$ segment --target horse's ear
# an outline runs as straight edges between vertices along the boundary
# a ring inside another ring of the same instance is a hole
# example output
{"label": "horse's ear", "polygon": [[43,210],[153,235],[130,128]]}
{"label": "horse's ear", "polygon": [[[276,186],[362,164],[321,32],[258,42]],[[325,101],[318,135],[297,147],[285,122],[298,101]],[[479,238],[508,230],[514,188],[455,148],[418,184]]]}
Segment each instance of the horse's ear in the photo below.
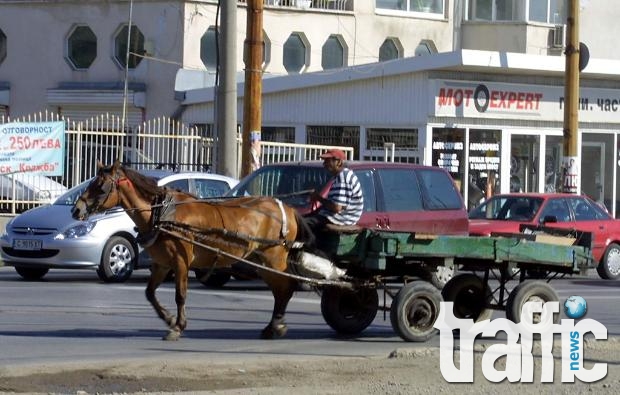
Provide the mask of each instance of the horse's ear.
{"label": "horse's ear", "polygon": [[120,169],[122,165],[121,164],[120,160],[116,159],[114,162],[114,163],[112,167],[113,171],[116,171]]}
{"label": "horse's ear", "polygon": [[97,171],[99,171],[105,167],[101,161],[99,160],[97,160],[97,165],[96,163],[97,169]]}

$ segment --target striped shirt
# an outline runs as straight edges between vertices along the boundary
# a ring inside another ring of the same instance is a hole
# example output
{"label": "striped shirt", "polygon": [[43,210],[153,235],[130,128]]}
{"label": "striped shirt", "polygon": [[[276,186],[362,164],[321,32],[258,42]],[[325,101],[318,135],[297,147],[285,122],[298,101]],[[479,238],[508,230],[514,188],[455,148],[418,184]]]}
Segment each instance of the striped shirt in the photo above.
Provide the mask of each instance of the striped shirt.
{"label": "striped shirt", "polygon": [[344,168],[339,174],[333,177],[334,181],[328,194],[327,199],[344,208],[339,213],[335,213],[325,208],[320,209],[319,214],[324,216],[332,223],[339,225],[353,225],[357,223],[363,211],[363,198],[361,185],[356,175],[349,168]]}

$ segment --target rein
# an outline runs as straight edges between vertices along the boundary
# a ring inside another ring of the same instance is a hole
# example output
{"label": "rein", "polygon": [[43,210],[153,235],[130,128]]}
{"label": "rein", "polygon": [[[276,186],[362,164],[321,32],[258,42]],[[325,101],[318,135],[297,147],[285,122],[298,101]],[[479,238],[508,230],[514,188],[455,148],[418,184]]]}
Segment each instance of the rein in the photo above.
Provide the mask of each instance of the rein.
{"label": "rein", "polygon": [[234,231],[230,231],[223,228],[218,228],[200,229],[186,224],[173,221],[160,221],[157,226],[160,230],[171,228],[184,233],[193,233],[205,236],[209,234],[218,234],[222,237],[227,237],[248,242],[256,242],[263,245],[270,246],[275,246],[282,245],[289,249],[294,248],[296,242],[288,241],[285,239],[272,239],[262,238]]}
{"label": "rein", "polygon": [[226,252],[222,250],[196,241],[182,235],[177,232],[165,228],[159,228],[162,232],[179,239],[201,247],[218,255],[222,255],[239,261],[249,265],[257,269],[280,275],[281,276],[290,278],[319,286],[334,286],[349,289],[355,289],[356,287],[363,286],[372,287],[372,284],[355,284],[351,282],[315,279],[277,270],[248,260]]}

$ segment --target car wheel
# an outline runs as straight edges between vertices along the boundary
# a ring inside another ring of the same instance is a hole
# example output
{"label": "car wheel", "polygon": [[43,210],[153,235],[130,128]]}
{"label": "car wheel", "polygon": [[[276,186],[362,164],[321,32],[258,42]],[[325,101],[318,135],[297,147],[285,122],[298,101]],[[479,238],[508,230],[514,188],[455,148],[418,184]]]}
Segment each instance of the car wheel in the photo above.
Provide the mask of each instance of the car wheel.
{"label": "car wheel", "polygon": [[19,275],[25,280],[32,281],[39,280],[45,276],[48,272],[50,268],[34,267],[30,267],[16,266],[14,268]]}
{"label": "car wheel", "polygon": [[601,262],[597,265],[596,269],[600,277],[604,279],[615,280],[620,277],[620,245],[613,243],[611,243],[607,248]]}
{"label": "car wheel", "polygon": [[96,271],[100,279],[105,282],[125,282],[131,275],[135,266],[136,260],[136,253],[132,244],[125,238],[118,236],[114,236],[109,239],[103,250],[100,266]]}
{"label": "car wheel", "polygon": [[433,285],[439,289],[442,289],[448,281],[450,281],[455,275],[456,271],[457,270],[453,267],[438,266],[436,271],[431,273],[430,281]]}

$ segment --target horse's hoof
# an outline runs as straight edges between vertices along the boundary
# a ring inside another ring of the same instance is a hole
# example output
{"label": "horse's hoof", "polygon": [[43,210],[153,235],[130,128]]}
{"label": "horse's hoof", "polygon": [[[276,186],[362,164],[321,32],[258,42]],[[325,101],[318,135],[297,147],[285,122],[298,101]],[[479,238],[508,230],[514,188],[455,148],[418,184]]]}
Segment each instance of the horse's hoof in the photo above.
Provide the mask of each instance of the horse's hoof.
{"label": "horse's hoof", "polygon": [[180,331],[171,329],[168,332],[162,339],[162,340],[169,341],[174,341],[178,340],[181,336],[181,332]]}
{"label": "horse's hoof", "polygon": [[263,329],[261,333],[261,339],[269,339],[280,338],[285,336],[288,330],[287,325],[285,324],[277,324],[279,325],[272,326],[270,325]]}

